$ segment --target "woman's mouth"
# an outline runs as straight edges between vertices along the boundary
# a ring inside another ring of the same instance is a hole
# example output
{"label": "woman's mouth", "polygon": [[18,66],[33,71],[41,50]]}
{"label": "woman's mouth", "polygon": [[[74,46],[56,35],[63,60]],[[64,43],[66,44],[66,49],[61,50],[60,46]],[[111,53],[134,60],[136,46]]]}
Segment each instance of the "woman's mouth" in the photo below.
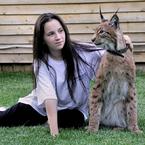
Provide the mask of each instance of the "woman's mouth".
{"label": "woman's mouth", "polygon": [[62,42],[57,42],[54,44],[58,45],[62,45],[64,43]]}

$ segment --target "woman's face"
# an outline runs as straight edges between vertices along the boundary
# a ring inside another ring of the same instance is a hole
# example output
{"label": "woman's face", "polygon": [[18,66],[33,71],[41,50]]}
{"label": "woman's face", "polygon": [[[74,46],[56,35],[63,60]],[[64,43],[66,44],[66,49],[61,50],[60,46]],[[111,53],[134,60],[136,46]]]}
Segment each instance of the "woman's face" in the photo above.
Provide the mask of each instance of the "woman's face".
{"label": "woman's face", "polygon": [[59,21],[55,19],[53,19],[50,21],[45,23],[44,28],[44,39],[45,43],[49,48],[50,53],[52,56],[52,53],[58,53],[58,52],[60,53],[62,48],[64,47],[65,41],[65,33],[63,28]]}

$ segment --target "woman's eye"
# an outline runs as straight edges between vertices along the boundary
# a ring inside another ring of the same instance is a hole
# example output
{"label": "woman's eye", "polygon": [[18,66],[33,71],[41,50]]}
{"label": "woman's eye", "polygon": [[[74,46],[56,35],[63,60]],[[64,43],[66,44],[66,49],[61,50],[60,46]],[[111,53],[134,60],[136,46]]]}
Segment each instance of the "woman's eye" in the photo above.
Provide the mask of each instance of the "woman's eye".
{"label": "woman's eye", "polygon": [[54,32],[50,32],[46,35],[49,36],[55,35],[54,34]]}
{"label": "woman's eye", "polygon": [[60,33],[64,31],[63,29],[59,29],[59,31]]}

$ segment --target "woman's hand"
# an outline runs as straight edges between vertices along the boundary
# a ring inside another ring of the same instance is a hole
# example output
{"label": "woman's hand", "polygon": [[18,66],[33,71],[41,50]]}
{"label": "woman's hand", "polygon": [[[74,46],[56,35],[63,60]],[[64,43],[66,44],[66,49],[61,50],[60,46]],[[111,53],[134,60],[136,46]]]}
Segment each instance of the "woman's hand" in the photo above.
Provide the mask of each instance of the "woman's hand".
{"label": "woman's hand", "polygon": [[53,99],[47,99],[45,102],[45,106],[47,114],[49,129],[50,127],[50,132],[53,137],[56,137],[59,133],[58,127],[57,116],[57,100]]}
{"label": "woman's hand", "polygon": [[129,36],[127,35],[123,35],[124,38],[127,45],[128,44],[129,45],[132,50],[133,48],[133,44]]}

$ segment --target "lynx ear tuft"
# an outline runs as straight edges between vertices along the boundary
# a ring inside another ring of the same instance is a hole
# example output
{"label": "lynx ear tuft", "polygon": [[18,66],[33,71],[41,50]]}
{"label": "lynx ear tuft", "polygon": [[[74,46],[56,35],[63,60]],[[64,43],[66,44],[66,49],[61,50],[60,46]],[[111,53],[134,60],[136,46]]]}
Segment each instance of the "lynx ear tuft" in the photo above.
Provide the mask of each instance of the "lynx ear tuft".
{"label": "lynx ear tuft", "polygon": [[102,14],[101,10],[101,6],[99,6],[100,17],[102,22],[106,21],[105,20],[104,16]]}

